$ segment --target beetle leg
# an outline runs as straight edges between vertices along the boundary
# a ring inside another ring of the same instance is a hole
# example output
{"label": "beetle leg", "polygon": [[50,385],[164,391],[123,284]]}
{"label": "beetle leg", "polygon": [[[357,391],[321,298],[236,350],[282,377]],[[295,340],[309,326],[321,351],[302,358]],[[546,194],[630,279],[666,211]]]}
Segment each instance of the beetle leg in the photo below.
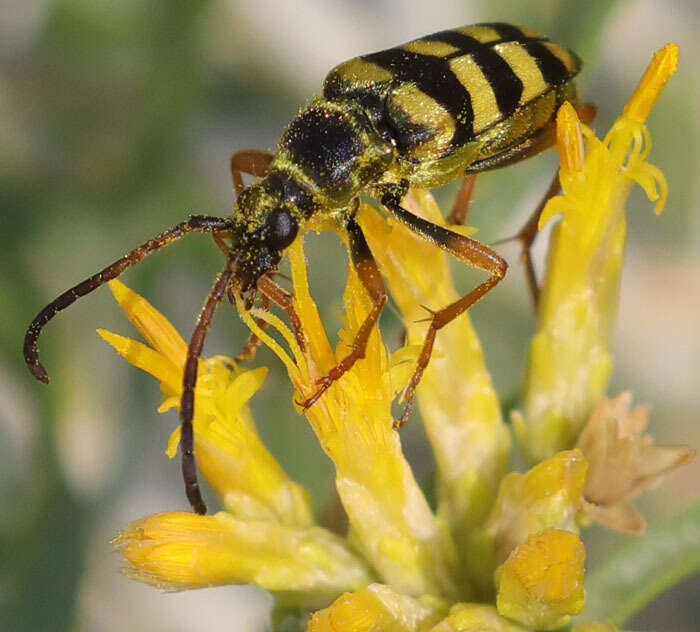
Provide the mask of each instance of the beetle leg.
{"label": "beetle leg", "polygon": [[[235,357],[235,362],[248,361],[253,360],[262,341],[256,334],[251,331],[243,348]],[[260,308],[264,310],[269,310],[270,302],[268,297],[263,295],[260,300]],[[257,318],[253,319],[259,327],[264,330],[268,325],[267,321]],[[235,308],[235,297],[231,288],[228,289],[229,300]]]}
{"label": "beetle leg", "polygon": [[[554,146],[556,142],[556,119],[539,132],[525,140],[519,145],[497,155],[471,164],[467,169],[467,175],[502,167],[536,155]],[[520,241],[522,246],[521,257],[525,270],[526,280],[535,308],[537,308],[539,297],[539,290],[531,254],[531,249],[537,233],[539,218],[546,203],[560,191],[560,187],[557,173],[541,201],[520,231],[513,237]],[[584,103],[575,107],[579,119],[585,124],[592,122],[597,112],[596,106],[590,103]],[[463,189],[461,188],[455,203],[456,207]]]}
{"label": "beetle leg", "polygon": [[228,256],[232,249],[232,247],[223,240],[230,237],[230,233],[227,231],[213,232],[212,235],[213,239],[218,248],[222,251],[224,255]]}
{"label": "beetle leg", "polygon": [[[236,197],[245,189],[241,174],[246,173],[260,178],[267,174],[268,166],[274,156],[265,150],[240,150],[230,157],[230,168]],[[251,361],[254,357],[261,340],[251,331],[244,347],[236,357],[236,361]],[[226,244],[215,233],[214,238],[219,248],[225,252]],[[269,306],[269,297],[264,297],[260,307],[267,310]],[[256,318],[257,324],[263,329],[267,326],[266,322]],[[229,291],[229,299],[232,305],[235,305],[235,299]]]}
{"label": "beetle leg", "polygon": [[545,206],[549,200],[560,192],[560,186],[558,172],[554,177],[544,196],[532,214],[514,238],[521,242],[521,252],[520,257],[525,270],[526,280],[535,309],[537,309],[540,291],[533,263],[531,249],[538,231],[539,219]]}
{"label": "beetle leg", "polygon": [[486,245],[423,219],[402,208],[394,196],[386,196],[380,201],[399,221],[420,236],[433,243],[469,265],[489,273],[491,277],[456,301],[437,311],[430,311],[430,323],[415,370],[404,391],[406,407],[400,419],[395,424],[396,428],[402,426],[406,421],[410,413],[415,390],[429,362],[437,331],[449,323],[468,309],[498,283],[505,275],[508,263]]}
{"label": "beetle leg", "polygon": [[377,322],[387,298],[385,287],[375,261],[360,227],[352,217],[346,227],[349,236],[351,259],[360,280],[367,291],[372,302],[373,307],[356,333],[351,352],[338,364],[329,371],[327,375],[319,379],[316,383],[321,386],[313,395],[300,404],[304,409],[310,407],[322,396],[324,392],[359,360],[364,358],[369,337],[374,326]]}
{"label": "beetle leg", "polygon": [[287,313],[290,322],[296,338],[297,343],[303,352],[307,347],[306,341],[301,322],[293,305],[292,295],[273,281],[269,274],[265,274],[258,279],[257,283],[257,287],[264,296],[270,300]]}
{"label": "beetle leg", "polygon": [[[554,146],[556,142],[556,117],[546,126],[520,143],[498,154],[470,163],[465,170],[466,174],[492,170],[504,167],[534,156]],[[596,105],[589,103],[585,103],[574,107],[581,122],[588,124],[595,118],[597,111]]]}
{"label": "beetle leg", "polygon": [[246,173],[258,177],[264,177],[267,173],[268,167],[273,157],[269,152],[251,149],[252,150],[242,150],[233,154],[230,159],[230,169],[236,195],[237,196],[244,190],[245,186],[243,182],[241,174]]}
{"label": "beetle leg", "polygon": [[[558,194],[561,189],[557,172],[539,204],[515,237],[521,243],[521,260],[524,266],[527,283],[535,310],[538,306],[540,293],[533,262],[531,250],[538,230],[539,219],[545,206],[550,199]],[[575,108],[582,123],[588,124],[595,118],[596,112],[595,106],[591,104],[583,104]],[[552,123],[548,136],[550,142],[554,144],[556,137],[556,124]]]}
{"label": "beetle leg", "polygon": [[181,428],[180,443],[182,455],[182,470],[187,497],[194,511],[199,514],[206,514],[207,508],[202,498],[201,493],[197,480],[197,470],[194,449],[193,427],[195,386],[197,381],[199,359],[201,355],[206,334],[216,307],[230,283],[233,272],[233,257],[229,255],[224,269],[217,277],[213,286],[207,297],[197,320],[197,324],[189,342],[183,377],[183,388],[180,409]]}
{"label": "beetle leg", "polygon": [[465,225],[467,220],[473,196],[477,175],[476,173],[471,173],[463,176],[456,197],[446,221],[447,225]]}

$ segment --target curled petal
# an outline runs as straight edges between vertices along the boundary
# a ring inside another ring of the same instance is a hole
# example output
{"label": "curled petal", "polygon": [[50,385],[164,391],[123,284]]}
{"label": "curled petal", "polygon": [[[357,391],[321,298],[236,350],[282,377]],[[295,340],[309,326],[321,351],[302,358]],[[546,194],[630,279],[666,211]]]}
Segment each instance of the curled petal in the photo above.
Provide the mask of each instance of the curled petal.
{"label": "curled petal", "polygon": [[130,320],[153,348],[176,366],[184,364],[188,346],[168,320],[147,301],[116,278],[108,284],[115,298]]}

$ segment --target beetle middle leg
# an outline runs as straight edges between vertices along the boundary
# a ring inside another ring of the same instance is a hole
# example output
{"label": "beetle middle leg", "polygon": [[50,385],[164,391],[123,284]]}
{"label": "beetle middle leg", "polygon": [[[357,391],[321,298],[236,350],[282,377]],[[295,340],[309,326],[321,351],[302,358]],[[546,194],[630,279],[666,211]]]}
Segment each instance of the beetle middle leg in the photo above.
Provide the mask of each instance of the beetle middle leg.
{"label": "beetle middle leg", "polygon": [[307,347],[306,340],[300,318],[294,308],[292,295],[273,281],[269,273],[260,277],[257,282],[257,288],[264,296],[286,312],[295,335],[297,343],[303,352]]}
{"label": "beetle middle leg", "polygon": [[[531,249],[538,231],[539,218],[547,202],[553,197],[559,193],[560,189],[557,173],[542,199],[521,229],[515,236],[506,241],[517,240],[521,243],[521,260],[524,267],[526,280],[533,303],[536,309],[539,299],[539,288],[532,258]],[[465,225],[467,220],[477,176],[477,173],[470,173],[463,177],[454,202],[450,212],[446,219],[447,225]]]}
{"label": "beetle middle leg", "polygon": [[468,309],[504,278],[507,268],[507,262],[486,245],[432,223],[411,213],[402,207],[393,195],[387,195],[380,201],[393,216],[415,233],[438,246],[469,265],[489,273],[491,277],[456,301],[437,311],[431,311],[430,324],[415,370],[405,389],[406,408],[395,426],[400,427],[405,423],[411,411],[414,392],[429,362],[437,331],[449,323]]}
{"label": "beetle middle leg", "polygon": [[310,407],[322,396],[324,392],[359,360],[365,357],[366,348],[373,328],[377,322],[387,299],[386,290],[376,263],[359,225],[353,216],[345,226],[349,237],[351,260],[360,280],[370,297],[373,307],[356,333],[351,352],[325,375],[316,382],[320,387],[313,395],[300,404],[304,408]]}

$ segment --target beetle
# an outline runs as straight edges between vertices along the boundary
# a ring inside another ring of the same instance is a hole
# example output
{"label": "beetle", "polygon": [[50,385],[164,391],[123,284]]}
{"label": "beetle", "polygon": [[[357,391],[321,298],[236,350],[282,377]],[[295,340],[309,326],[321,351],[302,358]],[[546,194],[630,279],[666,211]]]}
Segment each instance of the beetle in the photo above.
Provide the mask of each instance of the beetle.
{"label": "beetle", "polygon": [[[593,118],[594,106],[579,105],[574,78],[581,69],[581,60],[567,48],[530,29],[502,23],[488,23],[441,31],[386,50],[354,58],[335,67],[326,77],[321,94],[298,112],[283,133],[274,154],[256,150],[239,151],[230,160],[236,200],[229,218],[193,216],[153,238],[64,293],[39,312],[26,331],[23,356],[30,371],[40,382],[49,382],[38,356],[37,339],[43,327],[54,315],[152,253],[191,232],[210,233],[227,260],[206,299],[188,346],[180,411],[182,466],[187,496],[195,513],[207,513],[198,485],[193,439],[194,389],[197,380],[198,360],[216,306],[225,294],[241,296],[248,309],[259,294],[266,303],[273,302],[286,311],[302,346],[304,337],[289,294],[271,278],[285,250],[318,219],[334,221],[347,232],[352,263],[373,304],[372,309],[356,333],[350,353],[318,383],[318,390],[302,404],[308,408],[361,357],[387,298],[383,281],[355,215],[360,193],[367,193],[402,224],[465,263],[488,273],[489,278],[450,305],[430,313],[430,324],[415,370],[405,390],[407,406],[397,426],[405,422],[416,387],[430,359],[436,332],[471,306],[505,277],[507,262],[486,245],[409,213],[401,204],[410,186],[432,188],[462,177],[463,181],[449,223],[464,222],[476,173],[509,165],[553,146],[555,112],[564,101],[575,103],[583,121]],[[538,212],[520,236],[531,242]],[[243,186],[242,172],[260,178],[248,187]],[[548,195],[556,193],[557,185],[551,186]]]}

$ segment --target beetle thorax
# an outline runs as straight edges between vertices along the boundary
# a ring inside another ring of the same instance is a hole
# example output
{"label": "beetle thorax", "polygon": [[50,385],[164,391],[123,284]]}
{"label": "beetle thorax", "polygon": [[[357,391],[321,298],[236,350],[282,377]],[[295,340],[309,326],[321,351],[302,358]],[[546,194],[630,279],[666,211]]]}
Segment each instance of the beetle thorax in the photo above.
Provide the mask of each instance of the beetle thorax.
{"label": "beetle thorax", "polygon": [[294,174],[295,178],[313,192],[317,205],[328,208],[344,208],[364,189],[379,179],[394,161],[394,149],[391,143],[381,137],[363,110],[355,103],[348,101],[330,101],[317,97],[293,119],[281,138],[272,165]]}

